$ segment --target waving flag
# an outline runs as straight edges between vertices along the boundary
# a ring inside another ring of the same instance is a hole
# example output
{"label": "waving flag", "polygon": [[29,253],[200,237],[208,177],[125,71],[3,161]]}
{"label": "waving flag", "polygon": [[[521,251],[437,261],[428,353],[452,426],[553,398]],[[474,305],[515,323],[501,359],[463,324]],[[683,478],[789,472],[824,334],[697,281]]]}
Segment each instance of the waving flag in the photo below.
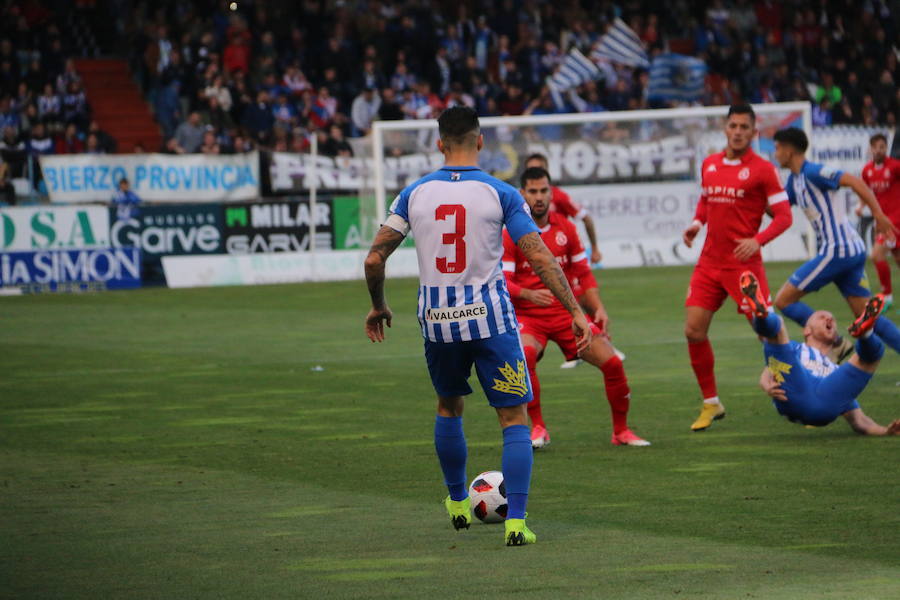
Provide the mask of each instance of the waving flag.
{"label": "waving flag", "polygon": [[658,55],[652,62],[649,74],[648,97],[649,101],[684,101],[691,102],[699,100],[704,90],[704,85],[707,68],[703,60],[688,56],[672,53]]}
{"label": "waving flag", "polygon": [[566,56],[561,64],[553,75],[549,77],[547,83],[551,90],[562,92],[587,82],[601,77],[601,70],[577,49],[573,47]]}
{"label": "waving flag", "polygon": [[620,18],[616,18],[605,34],[601,38],[591,53],[591,58],[598,62],[605,58],[611,62],[628,66],[646,68],[650,65],[647,54],[639,37]]}

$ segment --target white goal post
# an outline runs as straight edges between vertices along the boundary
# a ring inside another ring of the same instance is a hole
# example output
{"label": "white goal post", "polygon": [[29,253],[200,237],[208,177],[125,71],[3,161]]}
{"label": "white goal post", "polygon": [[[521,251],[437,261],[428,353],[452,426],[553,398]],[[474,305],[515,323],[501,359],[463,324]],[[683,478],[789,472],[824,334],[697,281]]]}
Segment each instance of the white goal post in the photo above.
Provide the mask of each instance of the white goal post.
{"label": "white goal post", "polygon": [[[537,151],[549,157],[551,177],[596,217],[600,247],[610,260],[604,259],[604,266],[638,266],[644,264],[685,264],[696,258],[673,247],[673,239],[680,238],[680,228],[687,224],[699,194],[699,168],[704,157],[725,147],[723,124],[729,106],[718,106],[626,111],[493,117],[479,119],[486,143],[479,162],[486,171],[515,184],[526,155]],[[375,121],[371,137],[371,193],[360,196],[375,205],[366,210],[376,225],[384,221],[389,199],[407,184],[441,166],[442,158],[435,146],[437,121],[431,120]],[[772,159],[774,131],[789,126],[801,127],[812,141],[811,105],[806,102],[754,104],[760,134],[753,143],[758,153]],[[792,240],[775,241],[768,250],[767,260],[805,258],[809,253],[806,225],[794,223]],[[604,240],[617,240],[616,247],[604,247]],[[602,221],[614,230],[600,233]],[[645,243],[627,245],[640,237]]]}

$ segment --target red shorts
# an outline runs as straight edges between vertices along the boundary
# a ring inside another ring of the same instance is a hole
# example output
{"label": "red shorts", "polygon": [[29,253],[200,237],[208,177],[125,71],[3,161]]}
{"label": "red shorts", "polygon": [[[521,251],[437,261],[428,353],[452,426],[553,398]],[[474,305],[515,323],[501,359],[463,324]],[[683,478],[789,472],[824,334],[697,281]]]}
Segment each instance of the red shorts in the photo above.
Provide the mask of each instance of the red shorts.
{"label": "red shorts", "polygon": [[585,292],[581,285],[579,280],[576,277],[571,283],[572,290],[574,295],[576,299],[580,299],[580,298]]}
{"label": "red shorts", "polygon": [[[572,360],[577,357],[577,349],[575,336],[572,327],[572,318],[568,312],[554,311],[546,314],[537,313],[523,314],[517,314],[517,318],[520,324],[520,334],[527,334],[532,336],[540,343],[542,347],[546,347],[548,340],[554,341],[559,347],[567,360]],[[602,333],[600,327],[591,321],[590,325],[594,336]]]}
{"label": "red shorts", "polygon": [[890,249],[894,249],[897,247],[897,243],[892,243],[887,241],[884,235],[879,233],[875,238],[875,244],[884,246]]}
{"label": "red shorts", "polygon": [[715,312],[721,307],[727,296],[731,296],[738,306],[738,312],[750,318],[750,309],[744,300],[739,284],[740,274],[745,270],[749,270],[755,274],[760,284],[760,290],[770,306],[772,301],[764,268],[762,263],[755,263],[740,270],[732,269],[717,269],[706,267],[695,267],[689,284],[685,306],[697,306]]}

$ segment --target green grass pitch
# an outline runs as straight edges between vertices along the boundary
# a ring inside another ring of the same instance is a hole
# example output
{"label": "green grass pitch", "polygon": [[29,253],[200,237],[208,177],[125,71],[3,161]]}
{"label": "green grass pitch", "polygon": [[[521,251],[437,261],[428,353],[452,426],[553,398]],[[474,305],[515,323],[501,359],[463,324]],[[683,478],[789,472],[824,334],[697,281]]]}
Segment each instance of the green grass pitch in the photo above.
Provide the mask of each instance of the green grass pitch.
{"label": "green grass pitch", "polygon": [[[727,418],[701,434],[688,431],[700,403],[682,335],[683,302],[689,268],[600,271],[601,289],[633,389],[631,424],[654,445],[648,449],[610,446],[610,424],[600,373],[587,366],[563,372],[555,347],[540,364],[545,412],[554,443],[535,457],[529,521],[539,544],[518,549],[502,546],[502,527],[475,523],[468,532],[453,532],[441,502],[446,493],[432,446],[434,402],[415,318],[415,281],[389,279],[386,292],[396,317],[385,344],[373,345],[361,328],[369,300],[363,282],[306,285],[0,298],[0,597],[5,598],[715,598],[900,598],[900,438],[860,438],[841,421],[822,429],[805,429],[779,418],[756,384],[763,361],[758,343],[731,303],[716,316],[711,333]],[[494,414],[478,389],[466,405],[470,476],[500,466],[501,438]],[[860,403],[880,423],[900,416],[900,357],[890,352]],[[848,323],[849,311],[832,289],[809,299]],[[767,268],[776,289],[795,265],[781,264]]]}

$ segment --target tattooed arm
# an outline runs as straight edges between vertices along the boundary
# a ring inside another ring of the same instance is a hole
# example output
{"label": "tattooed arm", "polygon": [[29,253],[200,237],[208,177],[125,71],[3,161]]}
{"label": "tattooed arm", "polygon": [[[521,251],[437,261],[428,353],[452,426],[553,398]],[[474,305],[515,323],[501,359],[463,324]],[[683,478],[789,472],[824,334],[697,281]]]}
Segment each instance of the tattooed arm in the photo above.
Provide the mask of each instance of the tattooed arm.
{"label": "tattooed arm", "polygon": [[590,327],[571,289],[563,271],[550,251],[546,247],[538,233],[532,232],[519,238],[517,245],[531,265],[533,270],[537,274],[544,284],[557,298],[573,317],[573,327],[577,340],[578,351],[585,349],[589,344],[592,336]]}
{"label": "tattooed arm", "polygon": [[388,226],[382,226],[376,235],[364,264],[366,280],[372,304],[372,308],[366,317],[365,328],[366,334],[372,342],[379,342],[384,340],[384,321],[389,328],[391,324],[392,314],[385,300],[384,295],[385,265],[388,258],[404,239],[402,234]]}

